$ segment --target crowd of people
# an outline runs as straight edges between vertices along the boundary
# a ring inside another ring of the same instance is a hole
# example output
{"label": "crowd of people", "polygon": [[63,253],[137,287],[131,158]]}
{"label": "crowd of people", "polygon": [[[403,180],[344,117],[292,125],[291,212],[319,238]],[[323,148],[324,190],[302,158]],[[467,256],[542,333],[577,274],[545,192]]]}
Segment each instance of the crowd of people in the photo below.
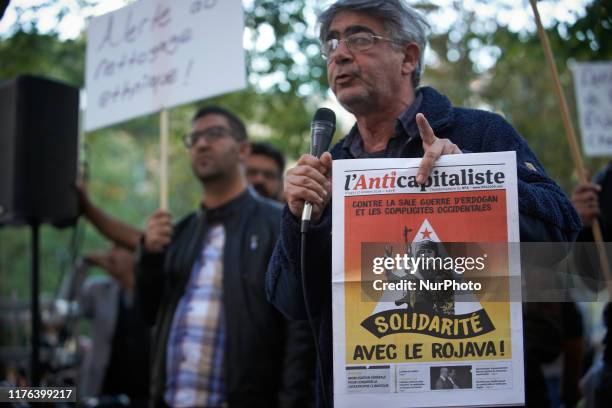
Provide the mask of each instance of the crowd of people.
{"label": "crowd of people", "polygon": [[[332,364],[331,238],[331,160],[375,158],[422,158],[416,180],[423,184],[441,155],[483,152],[516,151],[520,234],[522,242],[558,242],[567,251],[574,240],[593,241],[588,226],[599,217],[606,242],[612,235],[609,195],[612,190],[611,164],[592,183],[578,185],[570,200],[546,172],[521,135],[502,116],[490,112],[453,106],[449,99],[432,87],[420,85],[428,24],[420,14],[399,0],[338,0],[319,15],[322,56],[326,59],[329,85],[340,104],[356,118],[352,130],[319,158],[304,154],[285,175],[285,157],[270,143],[249,143],[245,125],[237,114],[219,106],[207,106],[194,113],[190,133],[184,140],[193,172],[203,189],[201,204],[190,214],[177,218],[164,209],[150,215],[143,230],[127,224],[95,205],[83,184],[78,187],[82,213],[114,246],[108,251],[88,255],[87,262],[107,270],[109,278],[93,277],[86,282],[79,297],[83,315],[92,319],[93,351],[84,359],[79,389],[84,396],[127,395],[132,406],[179,407],[333,407]],[[582,394],[592,407],[612,406],[612,347],[608,332],[602,361],[580,385],[576,374],[564,387],[563,404],[574,407]],[[527,406],[551,406],[552,399],[540,366],[544,363],[538,347],[525,346]],[[305,202],[312,203],[312,221],[309,232],[307,262],[301,264],[300,221]],[[460,388],[451,369],[443,367],[436,381],[436,389]],[[569,327],[564,341],[582,337],[580,324]],[[303,299],[302,277],[309,285],[308,299]],[[317,336],[315,340],[307,317],[314,317]],[[575,356],[581,348],[566,346],[565,353]],[[612,311],[608,305],[605,317],[609,327],[612,322]]]}

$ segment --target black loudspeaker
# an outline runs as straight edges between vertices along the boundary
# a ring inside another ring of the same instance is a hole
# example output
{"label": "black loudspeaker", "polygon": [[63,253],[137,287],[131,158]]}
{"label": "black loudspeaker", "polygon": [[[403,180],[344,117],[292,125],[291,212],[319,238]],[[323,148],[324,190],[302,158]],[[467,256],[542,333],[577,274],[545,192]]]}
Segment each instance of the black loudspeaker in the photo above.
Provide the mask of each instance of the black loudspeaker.
{"label": "black loudspeaker", "polygon": [[59,227],[73,225],[78,215],[78,201],[74,185],[77,173],[79,92],[77,88],[51,80],[30,76],[20,76],[0,85],[0,224],[14,224],[51,223]]}

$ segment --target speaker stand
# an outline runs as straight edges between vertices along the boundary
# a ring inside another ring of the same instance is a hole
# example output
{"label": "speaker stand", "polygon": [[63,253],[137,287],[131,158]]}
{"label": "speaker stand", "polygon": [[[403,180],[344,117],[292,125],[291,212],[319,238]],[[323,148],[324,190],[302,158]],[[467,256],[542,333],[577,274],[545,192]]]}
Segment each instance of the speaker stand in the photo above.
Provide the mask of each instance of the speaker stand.
{"label": "speaker stand", "polygon": [[30,372],[30,387],[36,387],[40,385],[40,315],[39,292],[39,235],[40,225],[39,221],[35,220],[30,222],[31,230],[31,285],[31,349]]}

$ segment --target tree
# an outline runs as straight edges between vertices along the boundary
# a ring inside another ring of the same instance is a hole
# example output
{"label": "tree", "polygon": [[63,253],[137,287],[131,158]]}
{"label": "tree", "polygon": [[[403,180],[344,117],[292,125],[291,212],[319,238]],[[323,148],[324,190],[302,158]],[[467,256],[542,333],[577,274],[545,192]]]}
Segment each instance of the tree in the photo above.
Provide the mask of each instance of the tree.
{"label": "tree", "polygon": [[[571,159],[559,110],[559,105],[554,92],[552,79],[545,61],[543,50],[536,32],[527,36],[510,32],[506,27],[499,27],[496,32],[483,40],[499,47],[502,52],[496,64],[488,73],[486,84],[480,90],[479,95],[484,101],[505,114],[526,138],[552,176],[568,191],[575,185],[576,181]],[[573,124],[577,126],[572,77],[567,65],[569,60],[592,61],[612,58],[612,48],[607,40],[612,33],[612,3],[608,0],[596,0],[587,7],[585,16],[579,19],[572,25],[557,22],[547,31],[558,67],[563,88],[573,113]],[[603,160],[588,159],[585,164],[593,171],[601,167]]]}
{"label": "tree", "polygon": [[[195,208],[201,195],[200,186],[194,181],[185,159],[181,138],[189,129],[190,115],[202,104],[219,103],[238,113],[247,122],[252,138],[265,138],[275,143],[292,159],[307,151],[310,119],[318,104],[328,96],[324,61],[320,58],[318,42],[313,26],[317,4],[314,0],[247,0],[245,4],[246,35],[251,45],[247,51],[248,89],[171,110],[170,193],[170,208],[177,217]],[[485,19],[473,10],[467,10],[462,2],[454,1],[449,7],[459,16],[458,23],[448,29],[435,32],[431,39],[431,63],[427,68],[423,83],[436,86],[457,105],[489,108],[504,114],[526,138],[551,175],[568,190],[573,184],[569,156],[551,83],[544,69],[543,54],[535,32],[515,32],[492,16]],[[90,174],[89,188],[94,200],[110,212],[135,225],[142,226],[146,218],[158,205],[158,115],[151,115],[87,134],[82,157],[87,160]],[[60,4],[55,0],[47,0],[33,8],[19,10],[13,34],[0,43],[0,80],[27,73],[58,79],[79,87],[83,86],[86,39],[83,35],[75,40],[61,40],[57,30],[44,34],[37,31],[36,12]],[[585,15],[572,23],[556,23],[549,31],[569,101],[573,102],[571,79],[564,65],[568,59],[591,60],[610,58],[610,0],[595,0],[588,7]],[[9,283],[0,287],[0,295],[15,287],[23,294],[28,293],[29,241],[27,230],[0,229],[0,281]],[[43,288],[48,291],[54,288],[65,261],[70,258],[69,245],[71,232],[43,228]],[[88,227],[84,240],[84,251],[108,244]],[[443,10],[426,0],[414,2],[435,21]],[[79,0],[79,8],[89,12],[100,0]],[[64,5],[59,7],[58,25],[70,10]],[[481,55],[487,55],[491,63],[483,67]],[[588,161],[594,169],[600,164],[596,161]],[[339,129],[336,137],[349,130]]]}
{"label": "tree", "polygon": [[[314,106],[305,96],[322,93],[323,69],[319,58],[314,59],[319,67],[305,70],[295,60],[297,54],[288,52],[290,42],[318,57],[318,46],[315,53],[310,46],[316,41],[305,33],[307,10],[301,1],[255,1],[246,7],[246,26],[255,44],[265,30],[261,27],[270,27],[276,39],[264,50],[252,50],[247,53],[248,73],[251,85],[247,90],[210,99],[171,110],[170,191],[171,211],[178,216],[192,210],[201,196],[201,188],[192,176],[186,160],[181,138],[189,129],[190,116],[201,104],[220,104],[239,113],[249,126],[252,137],[269,139],[293,157],[306,150],[308,143],[307,135]],[[157,209],[158,163],[158,119],[156,115],[151,115],[87,134],[81,156],[86,161],[90,177],[89,190],[95,201],[106,210],[135,225],[142,226],[147,215]],[[34,10],[18,9],[17,26],[13,34],[0,45],[0,59],[10,62],[0,66],[0,80],[20,74],[40,75],[63,81],[75,86],[83,87],[86,37],[70,41],[61,41],[57,32],[42,34],[38,32],[36,22],[25,18],[25,13],[39,11],[54,5],[57,1],[45,1]],[[4,274],[1,292],[16,290],[23,295],[28,293],[29,274],[29,232],[24,229],[2,229],[0,233],[0,267]],[[70,259],[69,246],[71,232],[43,227],[42,236],[42,289],[46,291],[53,290],[61,270],[67,268],[63,261]],[[109,245],[88,226],[84,236],[84,251]],[[261,80],[274,74],[277,80],[264,90],[260,85]],[[313,76],[319,78],[319,86],[311,84]],[[262,57],[270,63],[268,67],[260,65]],[[83,6],[92,6],[96,1],[81,2]]]}

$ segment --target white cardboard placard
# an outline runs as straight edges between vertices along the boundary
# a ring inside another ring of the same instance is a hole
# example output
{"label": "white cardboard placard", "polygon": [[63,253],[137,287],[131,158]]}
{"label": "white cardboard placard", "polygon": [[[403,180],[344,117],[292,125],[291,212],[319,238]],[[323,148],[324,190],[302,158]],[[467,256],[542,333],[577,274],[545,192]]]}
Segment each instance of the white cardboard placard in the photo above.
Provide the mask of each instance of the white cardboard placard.
{"label": "white cardboard placard", "polygon": [[86,82],[87,108],[84,127],[89,131],[171,107],[246,87],[243,41],[244,22],[241,0],[141,0],[116,11],[93,19],[89,24],[86,63]]}
{"label": "white cardboard placard", "polygon": [[580,126],[582,137],[584,152],[586,156],[612,156],[612,62],[594,62],[592,63],[577,63],[572,65]]}

